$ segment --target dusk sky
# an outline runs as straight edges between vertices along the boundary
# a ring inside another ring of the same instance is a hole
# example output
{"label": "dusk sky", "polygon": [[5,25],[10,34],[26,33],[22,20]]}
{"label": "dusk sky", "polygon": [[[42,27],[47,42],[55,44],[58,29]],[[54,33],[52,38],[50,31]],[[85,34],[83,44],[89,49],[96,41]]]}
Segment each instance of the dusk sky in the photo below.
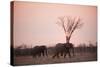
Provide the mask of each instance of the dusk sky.
{"label": "dusk sky", "polygon": [[14,47],[17,46],[24,44],[27,44],[28,46],[43,45],[49,46],[53,46],[58,43],[62,43],[66,42],[65,39],[65,35],[62,27],[55,23],[59,20],[58,17],[65,16],[75,17],[79,17],[83,20],[81,22],[85,24],[81,27],[82,28],[76,30],[72,35],[71,41],[69,41],[75,44],[75,46],[76,46],[81,43],[85,43],[88,44],[89,42],[94,43],[97,41],[97,7],[95,6],[91,6],[75,5],[59,4],[42,3],[26,2],[21,2],[15,1],[14,4]]}

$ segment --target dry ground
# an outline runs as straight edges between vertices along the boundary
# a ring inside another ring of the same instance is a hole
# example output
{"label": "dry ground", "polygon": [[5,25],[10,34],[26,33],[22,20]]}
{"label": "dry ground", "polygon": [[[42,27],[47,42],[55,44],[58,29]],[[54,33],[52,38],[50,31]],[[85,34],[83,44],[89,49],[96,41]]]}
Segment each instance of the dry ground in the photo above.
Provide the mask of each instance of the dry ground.
{"label": "dry ground", "polygon": [[43,64],[49,64],[60,63],[64,63],[77,62],[91,61],[96,61],[97,59],[97,54],[95,53],[82,53],[84,54],[80,53],[76,53],[75,56],[74,56],[70,58],[67,56],[65,57],[67,58],[63,58],[62,55],[59,59],[57,58],[53,59],[52,56],[53,55],[49,55],[47,58],[46,56],[44,57],[42,56],[38,58],[34,58],[31,56],[20,56],[14,57],[14,65],[28,65],[32,64],[30,65]]}

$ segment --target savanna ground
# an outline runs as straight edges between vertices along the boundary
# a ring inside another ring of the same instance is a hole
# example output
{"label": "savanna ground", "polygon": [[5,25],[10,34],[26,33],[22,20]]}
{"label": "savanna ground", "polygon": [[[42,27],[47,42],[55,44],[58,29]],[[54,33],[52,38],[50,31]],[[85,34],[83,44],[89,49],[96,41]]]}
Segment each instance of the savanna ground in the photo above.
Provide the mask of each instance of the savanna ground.
{"label": "savanna ground", "polygon": [[48,54],[48,56],[43,56],[34,58],[30,55],[26,56],[14,56],[14,65],[30,65],[43,64],[48,64],[61,63],[66,63],[77,62],[81,62],[92,61],[96,61],[97,59],[97,51],[91,51],[93,52],[88,51],[84,52],[78,51],[79,52],[75,52],[75,56],[72,56],[70,59],[68,55],[67,54],[65,59],[63,56],[61,56],[58,58],[54,57],[56,58],[52,58],[53,54]]}

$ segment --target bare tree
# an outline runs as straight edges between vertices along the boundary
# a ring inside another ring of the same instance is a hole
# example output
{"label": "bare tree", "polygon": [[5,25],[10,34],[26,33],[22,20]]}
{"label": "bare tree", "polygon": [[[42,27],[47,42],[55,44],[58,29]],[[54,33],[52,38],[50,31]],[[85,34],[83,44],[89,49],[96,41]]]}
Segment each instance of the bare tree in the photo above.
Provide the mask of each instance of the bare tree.
{"label": "bare tree", "polygon": [[58,17],[59,21],[56,23],[58,24],[63,28],[66,38],[66,43],[69,43],[70,39],[71,39],[72,35],[74,32],[76,30],[81,28],[83,24],[81,21],[81,19],[77,17],[71,18],[73,17],[64,16],[62,17]]}

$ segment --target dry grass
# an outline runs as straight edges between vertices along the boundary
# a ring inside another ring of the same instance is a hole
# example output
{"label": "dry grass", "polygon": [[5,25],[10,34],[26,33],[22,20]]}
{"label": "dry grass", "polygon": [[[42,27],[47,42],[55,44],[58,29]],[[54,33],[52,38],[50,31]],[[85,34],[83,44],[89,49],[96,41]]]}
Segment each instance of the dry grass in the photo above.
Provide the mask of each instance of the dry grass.
{"label": "dry grass", "polygon": [[41,56],[41,57],[34,58],[31,56],[20,56],[14,57],[14,65],[30,65],[43,64],[48,64],[61,63],[65,63],[74,62],[78,62],[91,61],[96,61],[97,59],[97,54],[96,53],[92,53],[86,52],[88,53],[82,53],[84,54],[78,53],[76,53],[75,56],[74,56],[70,58],[67,56],[65,57],[67,58],[63,58],[62,56],[58,59],[59,58],[54,58],[53,60],[52,55],[49,55],[48,57],[44,56],[46,57]]}

